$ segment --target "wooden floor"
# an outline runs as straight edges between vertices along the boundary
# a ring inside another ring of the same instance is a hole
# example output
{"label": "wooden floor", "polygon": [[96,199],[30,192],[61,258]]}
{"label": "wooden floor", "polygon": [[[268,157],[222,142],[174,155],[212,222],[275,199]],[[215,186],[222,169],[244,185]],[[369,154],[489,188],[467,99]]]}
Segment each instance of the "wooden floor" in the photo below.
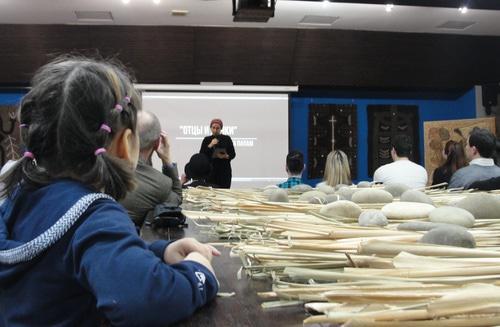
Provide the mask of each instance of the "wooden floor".
{"label": "wooden floor", "polygon": [[[222,256],[214,259],[213,265],[220,284],[219,292],[236,292],[233,297],[219,297],[195,313],[190,319],[181,322],[175,326],[278,326],[302,326],[302,322],[307,316],[302,306],[263,310],[260,305],[262,301],[257,295],[258,292],[271,290],[271,280],[250,280],[243,272],[241,280],[237,280],[237,273],[241,266],[240,260],[236,258],[229,258],[229,248],[219,248],[222,252]],[[141,232],[141,236],[148,241],[160,239],[176,239],[184,237],[194,237],[203,242],[219,241],[205,234],[201,234],[196,226],[188,221],[188,227],[182,231],[172,230],[153,230],[146,225]]]}

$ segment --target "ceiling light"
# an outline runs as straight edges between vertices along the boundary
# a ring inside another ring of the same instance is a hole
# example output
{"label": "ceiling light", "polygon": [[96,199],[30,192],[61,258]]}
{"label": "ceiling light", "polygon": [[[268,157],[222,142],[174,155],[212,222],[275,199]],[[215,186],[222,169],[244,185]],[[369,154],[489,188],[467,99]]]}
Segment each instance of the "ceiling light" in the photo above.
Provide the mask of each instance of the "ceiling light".
{"label": "ceiling light", "polygon": [[460,6],[459,10],[462,14],[466,14],[468,10],[469,9],[465,6],[461,7]]}
{"label": "ceiling light", "polygon": [[393,4],[386,4],[385,11],[387,12],[391,12],[394,6]]}
{"label": "ceiling light", "polygon": [[126,5],[131,1],[129,0],[122,0],[122,3]]}
{"label": "ceiling light", "polygon": [[153,0],[153,3],[158,5],[159,3],[160,5],[161,0]]}

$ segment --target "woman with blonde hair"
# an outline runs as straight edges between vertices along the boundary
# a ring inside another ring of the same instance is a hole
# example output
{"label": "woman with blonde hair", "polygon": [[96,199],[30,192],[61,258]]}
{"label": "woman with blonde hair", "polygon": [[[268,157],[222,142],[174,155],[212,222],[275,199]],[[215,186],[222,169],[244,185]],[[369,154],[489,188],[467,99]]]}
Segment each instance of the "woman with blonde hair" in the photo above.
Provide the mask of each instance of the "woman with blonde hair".
{"label": "woman with blonde hair", "polygon": [[342,151],[340,150],[333,150],[328,154],[325,165],[324,176],[324,180],[321,184],[328,185],[334,187],[340,184],[344,184],[348,185],[352,184],[351,179],[351,175],[348,156]]}

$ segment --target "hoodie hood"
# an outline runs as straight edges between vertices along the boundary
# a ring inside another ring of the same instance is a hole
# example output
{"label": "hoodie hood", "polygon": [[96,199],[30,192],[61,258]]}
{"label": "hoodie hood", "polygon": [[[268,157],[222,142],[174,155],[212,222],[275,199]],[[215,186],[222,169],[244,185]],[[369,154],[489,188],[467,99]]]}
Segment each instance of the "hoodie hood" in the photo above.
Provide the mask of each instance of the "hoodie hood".
{"label": "hoodie hood", "polygon": [[[0,287],[25,272],[36,262],[36,258],[58,241],[67,232],[95,200],[103,198],[113,199],[104,193],[91,193],[79,184],[71,181],[63,181],[48,185],[39,189],[30,191],[22,190],[4,202],[0,208]],[[59,203],[56,207],[52,208],[47,204]],[[68,192],[68,187],[73,192]]]}

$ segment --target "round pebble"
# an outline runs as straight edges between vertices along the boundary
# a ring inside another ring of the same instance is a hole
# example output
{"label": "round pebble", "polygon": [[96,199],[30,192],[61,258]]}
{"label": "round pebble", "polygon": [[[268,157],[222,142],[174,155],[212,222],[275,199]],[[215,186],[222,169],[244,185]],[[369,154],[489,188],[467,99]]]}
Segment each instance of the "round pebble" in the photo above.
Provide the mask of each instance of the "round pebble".
{"label": "round pebble", "polygon": [[325,199],[326,203],[330,203],[341,200],[346,200],[341,195],[335,194],[327,194],[326,198]]}
{"label": "round pebble", "polygon": [[445,224],[436,223],[421,221],[408,221],[410,222],[400,223],[397,227],[398,230],[417,231],[428,231],[435,228],[445,225]]}
{"label": "round pebble", "polygon": [[292,187],[291,190],[295,192],[299,192],[302,193],[310,191],[313,189],[310,185],[306,184],[299,184]]}
{"label": "round pebble", "polygon": [[414,202],[425,203],[429,204],[434,205],[433,201],[432,200],[428,195],[423,192],[416,190],[411,189],[406,191],[400,196],[400,201],[410,202]]}
{"label": "round pebble", "polygon": [[406,191],[410,189],[409,187],[404,184],[396,183],[392,183],[390,184],[384,185],[384,190],[392,194],[394,198],[395,197],[399,197]]}
{"label": "round pebble", "polygon": [[371,182],[365,181],[360,181],[357,185],[358,188],[371,188],[372,184]]}
{"label": "round pebble", "polygon": [[275,190],[279,189],[279,187],[275,185],[268,185],[270,186],[266,186],[263,190],[263,195],[264,195],[268,197],[269,197],[269,195],[273,193]]}
{"label": "round pebble", "polygon": [[269,201],[274,202],[289,202],[288,193],[285,189],[277,188],[279,189],[275,189],[269,194],[268,199]]}
{"label": "round pebble", "polygon": [[309,202],[314,199],[317,201],[312,203],[318,203],[323,204],[321,203],[326,203],[325,198],[326,198],[326,194],[322,192],[312,190],[314,191],[309,191],[301,194],[298,200],[300,201]]}
{"label": "round pebble", "polygon": [[355,203],[350,201],[344,200],[339,200],[326,205],[320,209],[320,214],[329,217],[333,217],[337,216],[353,218],[358,218],[362,211],[361,207],[360,207]]}
{"label": "round pebble", "polygon": [[490,194],[484,193],[477,194],[470,194],[465,198],[459,201],[455,205],[456,207],[464,209],[471,213],[476,219],[496,219],[500,218],[500,199]]}
{"label": "round pebble", "polygon": [[317,190],[322,192],[326,194],[331,194],[335,193],[335,188],[331,186],[324,184],[322,184],[316,187]]}
{"label": "round pebble", "polygon": [[431,205],[423,203],[411,202],[393,202],[383,206],[382,211],[388,219],[414,219],[427,218],[430,212],[436,208]]}
{"label": "round pebble", "polygon": [[393,196],[389,192],[379,189],[373,189],[361,189],[352,195],[351,200],[356,203],[389,203],[393,201]]}
{"label": "round pebble", "polygon": [[452,246],[468,248],[473,248],[477,245],[473,236],[473,235],[464,228],[460,226],[442,226],[429,230],[420,240],[421,243]]}
{"label": "round pebble", "polygon": [[358,218],[358,224],[361,226],[378,226],[382,227],[387,225],[388,221],[385,215],[379,210],[367,210],[362,212]]}
{"label": "round pebble", "polygon": [[475,219],[473,215],[468,211],[464,209],[457,207],[446,206],[442,206],[431,211],[429,215],[429,221],[437,223],[445,223],[449,224],[458,225],[468,228],[472,227],[474,225]]}
{"label": "round pebble", "polygon": [[352,199],[352,195],[360,189],[358,189],[350,187],[341,187],[336,193],[343,197],[345,199],[350,201]]}

